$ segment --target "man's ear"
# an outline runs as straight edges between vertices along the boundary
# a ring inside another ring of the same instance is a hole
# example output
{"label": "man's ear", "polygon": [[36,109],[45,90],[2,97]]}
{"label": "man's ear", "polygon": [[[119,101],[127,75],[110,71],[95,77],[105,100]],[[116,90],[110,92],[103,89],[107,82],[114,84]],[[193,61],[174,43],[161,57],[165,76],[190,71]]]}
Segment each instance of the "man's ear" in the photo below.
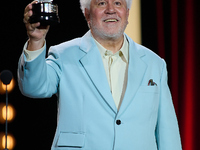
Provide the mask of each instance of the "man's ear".
{"label": "man's ear", "polygon": [[127,9],[127,25],[129,22],[128,23],[129,14],[129,9]]}
{"label": "man's ear", "polygon": [[90,17],[90,13],[88,9],[86,7],[85,10],[84,14],[87,22],[89,23]]}
{"label": "man's ear", "polygon": [[129,15],[130,9],[127,9],[127,15],[129,18]]}

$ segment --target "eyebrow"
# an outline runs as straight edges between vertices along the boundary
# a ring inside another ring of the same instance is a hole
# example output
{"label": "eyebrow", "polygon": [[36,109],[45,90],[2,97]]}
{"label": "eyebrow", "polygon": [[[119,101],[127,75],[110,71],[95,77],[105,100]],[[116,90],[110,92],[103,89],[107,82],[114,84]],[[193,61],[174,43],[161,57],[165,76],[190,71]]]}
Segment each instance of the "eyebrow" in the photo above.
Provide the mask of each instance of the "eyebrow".
{"label": "eyebrow", "polygon": [[[107,1],[109,0],[96,0],[96,2]],[[121,1],[125,1],[123,0],[118,0]]]}
{"label": "eyebrow", "polygon": [[96,2],[105,1],[103,0],[96,0]]}

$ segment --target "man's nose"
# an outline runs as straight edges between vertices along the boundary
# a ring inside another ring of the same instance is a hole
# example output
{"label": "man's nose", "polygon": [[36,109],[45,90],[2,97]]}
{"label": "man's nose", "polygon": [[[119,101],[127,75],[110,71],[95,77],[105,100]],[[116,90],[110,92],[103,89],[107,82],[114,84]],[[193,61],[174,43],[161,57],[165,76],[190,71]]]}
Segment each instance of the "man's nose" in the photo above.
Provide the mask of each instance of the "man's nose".
{"label": "man's nose", "polygon": [[104,11],[108,14],[112,14],[115,13],[115,9],[114,4],[110,3],[108,3],[106,9],[106,11]]}

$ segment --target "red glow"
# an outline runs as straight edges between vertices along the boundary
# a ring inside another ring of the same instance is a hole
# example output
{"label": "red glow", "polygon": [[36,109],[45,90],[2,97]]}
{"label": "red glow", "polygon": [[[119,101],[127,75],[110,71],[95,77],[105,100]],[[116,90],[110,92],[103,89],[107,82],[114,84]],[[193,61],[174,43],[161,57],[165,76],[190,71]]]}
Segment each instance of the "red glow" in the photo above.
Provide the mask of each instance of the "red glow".
{"label": "red glow", "polygon": [[173,101],[177,116],[178,116],[178,75],[179,77],[178,71],[179,67],[178,69],[178,8],[177,0],[171,0],[171,52],[172,50],[171,57],[171,69],[173,76],[171,80],[171,89],[173,100]]}
{"label": "red glow", "polygon": [[185,69],[184,73],[185,73],[185,87],[184,91],[185,99],[182,101],[185,101],[184,109],[185,115],[184,113],[185,118],[184,123],[184,130],[183,145],[183,149],[186,150],[192,150],[193,148],[193,104],[193,87],[194,87],[193,83],[194,75],[194,71],[193,67],[195,66],[194,61],[194,33],[193,26],[194,28],[193,11],[193,0],[186,0],[186,27],[185,29],[186,33],[185,38],[186,36],[185,43],[185,64],[184,62]]}
{"label": "red glow", "polygon": [[164,34],[164,27],[163,12],[163,4],[162,0],[157,0],[156,5],[157,3],[157,20],[158,36],[158,49],[159,55],[163,58],[165,58],[165,49]]}

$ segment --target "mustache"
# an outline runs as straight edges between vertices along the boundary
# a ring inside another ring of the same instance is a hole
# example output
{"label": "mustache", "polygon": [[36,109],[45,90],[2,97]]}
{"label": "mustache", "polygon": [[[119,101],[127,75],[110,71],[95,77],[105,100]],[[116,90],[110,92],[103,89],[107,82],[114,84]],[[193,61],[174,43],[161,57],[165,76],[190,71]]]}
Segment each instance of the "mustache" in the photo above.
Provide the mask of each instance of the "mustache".
{"label": "mustache", "polygon": [[122,20],[121,19],[121,18],[115,15],[110,15],[105,17],[104,17],[100,20],[104,21],[110,19],[116,19],[118,21]]}

